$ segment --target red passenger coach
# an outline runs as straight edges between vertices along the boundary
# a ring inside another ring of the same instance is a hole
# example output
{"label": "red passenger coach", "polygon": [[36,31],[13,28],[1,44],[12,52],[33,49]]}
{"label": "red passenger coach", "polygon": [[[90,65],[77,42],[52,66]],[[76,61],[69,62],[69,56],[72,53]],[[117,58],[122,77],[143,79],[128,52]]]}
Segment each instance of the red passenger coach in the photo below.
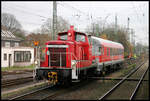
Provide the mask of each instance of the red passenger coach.
{"label": "red passenger coach", "polygon": [[[124,48],[122,44],[115,42],[111,41],[96,37],[92,36],[92,52],[93,60],[96,64],[97,62],[98,67],[97,65],[97,72],[100,72],[104,70],[102,69],[109,69],[115,66],[112,66],[116,64],[121,64],[124,60]],[[106,68],[105,67],[105,66],[110,66]]]}
{"label": "red passenger coach", "polygon": [[122,45],[118,43],[106,40],[89,35],[86,34],[81,32],[77,32],[73,29],[73,25],[69,28],[71,29],[66,32],[58,33],[58,39],[54,41],[49,41],[46,43],[45,52],[45,61],[38,63],[37,63],[34,76],[36,80],[45,79],[46,79],[55,83],[64,83],[68,82],[77,81],[88,76],[90,74],[100,73],[104,70],[105,66],[107,66],[120,63],[123,61],[124,57],[123,55],[124,49]]}

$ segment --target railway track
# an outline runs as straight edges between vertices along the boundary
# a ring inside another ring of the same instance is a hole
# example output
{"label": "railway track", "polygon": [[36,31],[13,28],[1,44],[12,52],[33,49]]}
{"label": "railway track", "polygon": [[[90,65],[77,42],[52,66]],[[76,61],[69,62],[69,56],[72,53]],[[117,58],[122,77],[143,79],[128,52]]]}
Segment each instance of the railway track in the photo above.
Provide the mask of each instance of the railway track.
{"label": "railway track", "polygon": [[21,95],[15,97],[8,100],[51,100],[55,98],[56,98],[56,97],[61,95],[75,90],[79,88],[84,85],[86,85],[88,81],[86,81],[81,83],[75,84],[72,86],[68,86],[67,88],[65,87],[53,85],[44,87],[40,89],[34,90],[36,91],[31,92]]}
{"label": "railway track", "polygon": [[2,76],[9,75],[21,74],[26,73],[30,73],[34,71],[32,70],[23,70],[19,71],[12,71],[8,72],[6,71],[2,72]]}
{"label": "railway track", "polygon": [[[66,93],[76,90],[76,89],[81,87],[83,85],[88,83],[86,82],[84,83],[79,84],[63,89],[54,87],[54,85],[43,87],[45,88],[38,89],[35,91],[31,92],[21,95],[18,96],[10,99],[8,100],[21,100],[26,99],[24,100],[28,99],[30,100],[30,99],[34,100],[32,99],[45,100],[50,100],[54,99],[58,96],[63,94]],[[123,82],[125,82],[121,80],[123,80],[132,81],[132,78],[129,78],[132,74],[138,70],[144,63],[143,63],[135,69],[130,72],[126,77],[122,78],[115,78],[120,80]],[[135,90],[133,95],[131,96],[133,96],[132,100],[133,99],[136,93],[140,84],[140,82],[136,88],[137,90]],[[141,79],[137,79],[134,81],[143,81],[143,79],[139,78]],[[104,99],[105,99],[107,95],[106,96],[99,98],[99,100]],[[110,91],[112,94],[113,89],[112,91]],[[145,75],[144,73],[143,78]],[[115,89],[117,88],[112,87]],[[120,85],[119,83],[118,86]],[[109,79],[108,77],[107,79]]]}
{"label": "railway track", "polygon": [[21,78],[9,80],[2,80],[2,87],[5,87],[3,88],[10,86],[16,85],[19,84],[24,84],[22,83],[33,81],[33,76],[31,76],[27,77]]}
{"label": "railway track", "polygon": [[34,91],[23,94],[9,99],[10,100],[21,100],[30,99],[28,100],[33,99],[41,99],[42,96],[40,95],[43,93],[47,94],[46,93],[47,91],[47,93],[51,91],[52,93],[53,90],[51,89],[55,87],[55,85],[47,85],[39,89],[35,90]]}
{"label": "railway track", "polygon": [[[147,62],[144,62],[141,64],[136,68],[129,73],[129,74],[122,78],[123,79],[119,82],[112,88],[97,100],[112,99],[114,99],[114,97],[115,96],[119,97],[117,96],[123,97],[121,98],[120,99],[127,98],[125,99],[130,100],[134,99],[135,96],[139,88],[141,83],[143,80],[143,79],[149,68],[148,68],[144,71],[142,75],[140,75],[140,79],[137,81],[136,82],[139,82],[133,85],[135,86],[133,86],[134,88],[127,88],[128,85],[126,84],[131,84],[131,80],[130,83],[129,81],[130,77],[137,75],[136,72],[137,74],[141,66],[142,69],[142,66]],[[121,88],[124,88],[124,90],[128,90],[127,93],[123,93],[126,91],[122,91]],[[136,83],[134,82],[136,81],[132,81],[132,82]],[[114,94],[118,94],[118,96],[116,95]],[[119,98],[115,98],[116,99],[117,99]],[[128,81],[129,83],[127,83]]]}
{"label": "railway track", "polygon": [[74,85],[67,87],[67,90],[66,88],[61,90],[59,90],[55,92],[54,93],[44,97],[45,98],[39,99],[42,100],[53,100],[58,96],[60,96],[64,94],[69,93],[76,90],[77,89],[78,89],[88,84],[89,83],[90,83],[88,80],[86,81],[76,83],[78,84],[74,83]]}

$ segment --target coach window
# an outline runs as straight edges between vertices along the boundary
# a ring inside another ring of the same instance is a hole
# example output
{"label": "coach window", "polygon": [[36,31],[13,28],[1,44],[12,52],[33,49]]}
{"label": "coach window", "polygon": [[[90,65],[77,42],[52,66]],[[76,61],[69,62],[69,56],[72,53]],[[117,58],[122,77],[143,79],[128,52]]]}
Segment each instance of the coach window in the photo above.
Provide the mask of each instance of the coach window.
{"label": "coach window", "polygon": [[120,54],[122,54],[122,48],[120,51]]}
{"label": "coach window", "polygon": [[107,56],[109,56],[109,48],[107,48]]}
{"label": "coach window", "polygon": [[117,55],[119,55],[119,49],[117,49]]}
{"label": "coach window", "polygon": [[122,53],[122,49],[120,49],[120,56]]}
{"label": "coach window", "polygon": [[111,48],[109,48],[110,49],[109,52],[110,57],[111,55]]}
{"label": "coach window", "polygon": [[112,48],[110,48],[110,56],[112,56]]}
{"label": "coach window", "polygon": [[115,47],[113,50],[113,57],[115,54]]}
{"label": "coach window", "polygon": [[116,55],[118,55],[118,49],[116,49]]}
{"label": "coach window", "polygon": [[102,48],[100,46],[99,49],[99,55],[101,55]]}
{"label": "coach window", "polygon": [[101,47],[101,55],[105,54],[104,53],[104,49],[105,48]]}
{"label": "coach window", "polygon": [[115,49],[113,47],[113,57],[115,54]]}

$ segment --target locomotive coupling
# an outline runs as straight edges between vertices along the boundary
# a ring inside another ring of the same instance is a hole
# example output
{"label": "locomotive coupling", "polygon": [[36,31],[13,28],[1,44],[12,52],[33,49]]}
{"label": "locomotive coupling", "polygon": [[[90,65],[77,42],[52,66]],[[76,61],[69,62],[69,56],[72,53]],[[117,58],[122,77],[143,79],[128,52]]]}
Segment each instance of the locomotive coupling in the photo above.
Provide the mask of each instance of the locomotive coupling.
{"label": "locomotive coupling", "polygon": [[48,81],[54,84],[55,84],[59,81],[58,80],[57,72],[48,72]]}

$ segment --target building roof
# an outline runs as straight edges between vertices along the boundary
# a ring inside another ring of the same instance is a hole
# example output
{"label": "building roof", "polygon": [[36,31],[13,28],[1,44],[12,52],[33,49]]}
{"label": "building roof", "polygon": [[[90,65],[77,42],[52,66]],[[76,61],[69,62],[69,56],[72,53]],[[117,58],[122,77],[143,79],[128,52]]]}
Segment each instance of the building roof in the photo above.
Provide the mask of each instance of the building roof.
{"label": "building roof", "polygon": [[17,41],[21,41],[21,39],[15,36],[14,35],[14,34],[9,31],[5,30],[1,30],[1,40],[10,40]]}

